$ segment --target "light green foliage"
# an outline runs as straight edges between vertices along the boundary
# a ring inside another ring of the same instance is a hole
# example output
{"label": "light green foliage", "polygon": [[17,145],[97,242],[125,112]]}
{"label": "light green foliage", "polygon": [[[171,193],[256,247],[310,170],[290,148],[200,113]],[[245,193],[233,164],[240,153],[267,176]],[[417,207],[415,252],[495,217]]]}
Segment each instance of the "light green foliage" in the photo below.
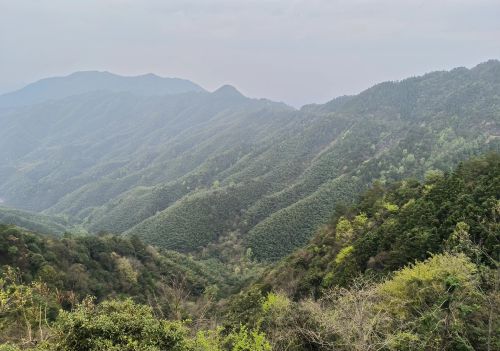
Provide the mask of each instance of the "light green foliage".
{"label": "light green foliage", "polygon": [[474,244],[470,238],[470,227],[467,223],[463,222],[458,222],[455,228],[450,236],[446,242],[447,249],[451,251],[451,252],[460,253],[460,252],[464,253],[476,261],[480,260],[481,254],[481,249],[479,245]]}
{"label": "light green foliage", "polygon": [[[287,323],[280,322],[263,324],[271,341],[282,350],[302,350],[307,349],[322,350],[364,351],[368,350],[421,351],[494,350],[500,341],[493,331],[499,326],[500,321],[496,314],[499,308],[492,304],[500,297],[495,287],[486,292],[481,286],[481,279],[488,277],[490,272],[482,277],[478,267],[463,254],[453,255],[447,253],[436,255],[425,261],[403,268],[382,282],[373,281],[366,277],[356,280],[347,288],[337,287],[327,290],[320,300],[304,299],[292,306],[286,315]],[[496,295],[495,300],[491,299],[490,294]],[[294,341],[291,345],[283,340]],[[488,284],[495,282],[493,278]]]}
{"label": "light green foliage", "polygon": [[[41,283],[35,283],[29,286],[18,283],[16,273],[9,268],[0,280],[0,343],[11,342],[12,344],[0,344],[0,350],[11,351],[18,350],[16,344],[33,351],[159,351],[163,350],[182,351],[271,351],[271,346],[264,333],[256,329],[249,329],[243,326],[227,331],[220,327],[210,330],[197,331],[196,336],[188,328],[188,324],[178,321],[169,321],[155,314],[152,307],[135,303],[130,299],[121,300],[109,299],[97,304],[94,298],[87,297],[81,303],[77,303],[71,311],[62,309],[56,302],[61,293],[57,290],[51,290]],[[58,315],[51,315],[49,304],[57,307]]]}
{"label": "light green foliage", "polygon": [[301,337],[297,332],[295,323],[296,319],[301,312],[297,310],[297,304],[290,299],[285,293],[269,292],[262,303],[262,308],[261,317],[258,323],[265,332],[268,339],[274,350],[299,350],[303,349],[303,341]]}
{"label": "light green foliage", "polygon": [[425,181],[430,184],[434,183],[442,179],[444,175],[442,171],[432,169],[425,172]]}
{"label": "light green foliage", "polygon": [[129,259],[124,257],[120,257],[118,256],[115,260],[117,269],[119,274],[121,275],[122,280],[126,281],[124,282],[133,283],[131,284],[137,283],[138,273],[132,266]]}
{"label": "light green foliage", "polygon": [[364,229],[364,228],[368,223],[368,218],[366,214],[364,213],[360,213],[360,214],[355,216],[353,220],[353,228],[357,231]]}
{"label": "light green foliage", "polygon": [[[394,277],[384,283],[379,287],[383,300],[381,304],[381,308],[388,308],[385,306],[390,306],[391,311],[399,318],[405,319],[415,314],[419,314],[419,310],[433,308],[429,305],[429,301],[434,301],[437,305],[442,304],[455,293],[472,294],[479,292],[478,287],[479,281],[477,278],[477,268],[466,256],[462,254],[455,256],[448,254],[434,256],[426,261],[417,263],[413,266],[407,267],[396,273]],[[459,299],[466,299],[463,295]]]}
{"label": "light green foliage", "polygon": [[[380,298],[375,309],[385,311],[393,318],[388,327],[398,331],[397,333],[389,333],[390,344],[396,349],[406,344],[406,348],[410,350],[464,350],[473,349],[473,345],[485,345],[480,341],[483,336],[491,339],[487,342],[492,342],[488,329],[492,327],[490,319],[488,322],[488,310],[485,293],[480,289],[480,281],[477,267],[463,254],[454,255],[445,254],[434,256],[426,261],[421,262],[397,272],[393,278],[379,285],[378,292]],[[483,335],[478,339],[476,332]]]}
{"label": "light green foliage", "polygon": [[336,231],[336,236],[340,242],[348,242],[353,239],[354,232],[353,227],[350,221],[344,217],[341,217],[338,222],[335,229]]}
{"label": "light green foliage", "polygon": [[17,271],[11,267],[6,266],[3,273],[0,277],[0,343],[8,341],[19,344],[23,343],[29,344],[36,340],[45,340],[50,334],[49,323],[53,321],[57,315],[57,305],[55,296],[51,294],[45,283],[41,282],[35,282],[29,285],[25,285],[20,282],[20,277]]}
{"label": "light green foliage", "polygon": [[423,348],[422,341],[418,335],[414,333],[406,331],[401,332],[397,332],[388,336],[387,341],[387,346],[389,350],[398,351],[403,351],[422,350]]}
{"label": "light green foliage", "polygon": [[398,206],[395,204],[388,203],[384,203],[384,208],[390,212],[393,213],[397,212],[399,210],[399,206]]}
{"label": "light green foliage", "polygon": [[0,345],[0,351],[21,351],[21,349],[14,345],[6,344],[2,344],[4,345]]}
{"label": "light green foliage", "polygon": [[349,246],[344,247],[346,248],[341,249],[335,258],[335,263],[337,264],[341,264],[346,258],[348,256],[354,251],[354,247],[351,245]]}
{"label": "light green foliage", "polygon": [[218,328],[214,330],[203,331],[199,331],[196,335],[195,339],[193,341],[193,351],[222,351],[224,350],[223,346],[223,342],[224,338],[221,334],[222,334],[222,328]]}
{"label": "light green foliage", "polygon": [[263,333],[256,330],[249,331],[245,326],[241,326],[238,330],[232,331],[225,336],[221,328],[213,330],[198,332],[193,342],[193,351],[271,351],[272,349],[270,344]]}
{"label": "light green foliage", "polygon": [[262,304],[263,312],[267,314],[272,314],[276,313],[278,314],[283,311],[290,307],[290,301],[285,295],[272,292],[266,296],[266,298]]}
{"label": "light green foliage", "polygon": [[243,326],[236,332],[231,333],[226,339],[229,344],[231,345],[230,350],[233,351],[271,351],[271,345],[266,339],[264,334],[256,330],[248,331],[246,327]]}

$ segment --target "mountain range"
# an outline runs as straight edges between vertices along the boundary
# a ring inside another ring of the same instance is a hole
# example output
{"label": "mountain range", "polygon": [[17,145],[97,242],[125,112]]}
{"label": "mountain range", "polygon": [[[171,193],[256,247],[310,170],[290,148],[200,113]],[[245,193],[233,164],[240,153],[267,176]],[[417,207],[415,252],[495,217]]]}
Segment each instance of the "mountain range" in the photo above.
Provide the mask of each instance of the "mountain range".
{"label": "mountain range", "polygon": [[491,350],[500,349],[500,294],[499,290],[500,226],[500,62],[491,60],[470,69],[461,68],[378,84],[356,95],[338,97],[325,104],[311,104],[298,109],[269,100],[247,98],[229,84],[211,93],[188,81],[153,76],[121,77],[105,72],[80,72],[66,77],[46,79],[0,97],[0,351],[90,351],[113,350],[242,351]]}
{"label": "mountain range", "polygon": [[155,76],[121,77],[105,72],[81,72],[65,77],[42,80],[18,91],[0,96],[0,195],[3,205],[16,208],[18,218],[36,213],[97,233],[103,231],[140,237],[147,243],[182,252],[200,253],[210,245],[219,245],[234,237],[257,260],[277,260],[305,244],[338,207],[351,205],[373,181],[388,182],[410,177],[421,178],[429,171],[449,171],[462,160],[490,150],[500,150],[500,62],[492,60],[470,69],[460,68],[376,85],[357,95],[340,97],[321,105],[308,105],[298,109],[264,99],[249,99],[229,85],[209,93],[192,82]]}

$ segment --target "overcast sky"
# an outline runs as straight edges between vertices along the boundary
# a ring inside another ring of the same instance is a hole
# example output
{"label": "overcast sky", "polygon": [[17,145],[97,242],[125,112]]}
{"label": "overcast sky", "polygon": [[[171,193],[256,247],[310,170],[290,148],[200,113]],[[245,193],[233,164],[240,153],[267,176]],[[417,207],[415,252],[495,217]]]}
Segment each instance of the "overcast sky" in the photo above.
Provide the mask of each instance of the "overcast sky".
{"label": "overcast sky", "polygon": [[327,101],[336,96],[356,93],[380,81],[400,79],[430,71],[463,66],[469,67],[491,58],[500,58],[500,0],[338,0],[40,0],[0,0],[0,93],[19,88],[35,80],[49,76],[64,75],[80,70],[105,70],[124,75],[135,75],[151,72],[162,76],[188,78],[211,91],[224,84],[231,84],[250,97],[264,97],[298,106],[306,103]]}

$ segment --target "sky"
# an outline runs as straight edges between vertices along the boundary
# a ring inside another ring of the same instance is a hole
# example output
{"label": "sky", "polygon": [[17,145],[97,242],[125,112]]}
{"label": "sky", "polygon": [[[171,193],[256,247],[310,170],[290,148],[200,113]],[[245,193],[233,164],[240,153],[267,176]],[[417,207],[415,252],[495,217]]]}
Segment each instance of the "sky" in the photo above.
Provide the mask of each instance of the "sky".
{"label": "sky", "polygon": [[189,79],[209,90],[214,90],[225,84],[231,84],[249,97],[263,97],[297,106],[309,103],[321,103],[341,95],[357,93],[379,82],[400,79],[429,72],[462,66],[471,67],[489,59],[500,59],[500,0],[213,0],[0,0],[0,93],[12,91],[41,78],[64,75],[83,70],[103,70],[124,75],[152,74]]}

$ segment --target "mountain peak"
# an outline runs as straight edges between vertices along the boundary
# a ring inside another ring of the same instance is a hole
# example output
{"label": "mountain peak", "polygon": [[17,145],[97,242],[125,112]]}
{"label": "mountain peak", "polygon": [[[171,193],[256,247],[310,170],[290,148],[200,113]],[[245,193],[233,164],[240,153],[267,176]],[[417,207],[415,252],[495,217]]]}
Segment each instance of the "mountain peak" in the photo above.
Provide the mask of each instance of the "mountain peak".
{"label": "mountain peak", "polygon": [[40,103],[49,100],[55,100],[74,95],[77,95],[94,91],[127,92],[142,96],[150,96],[169,95],[192,92],[201,92],[205,90],[198,85],[188,80],[176,78],[164,78],[151,73],[138,76],[121,76],[105,71],[78,71],[67,76],[42,79],[23,88],[15,92],[6,94],[0,96],[0,107],[10,107]]}
{"label": "mountain peak", "polygon": [[217,96],[232,97],[244,97],[244,95],[239,92],[234,86],[225,84],[213,92],[213,94]]}

